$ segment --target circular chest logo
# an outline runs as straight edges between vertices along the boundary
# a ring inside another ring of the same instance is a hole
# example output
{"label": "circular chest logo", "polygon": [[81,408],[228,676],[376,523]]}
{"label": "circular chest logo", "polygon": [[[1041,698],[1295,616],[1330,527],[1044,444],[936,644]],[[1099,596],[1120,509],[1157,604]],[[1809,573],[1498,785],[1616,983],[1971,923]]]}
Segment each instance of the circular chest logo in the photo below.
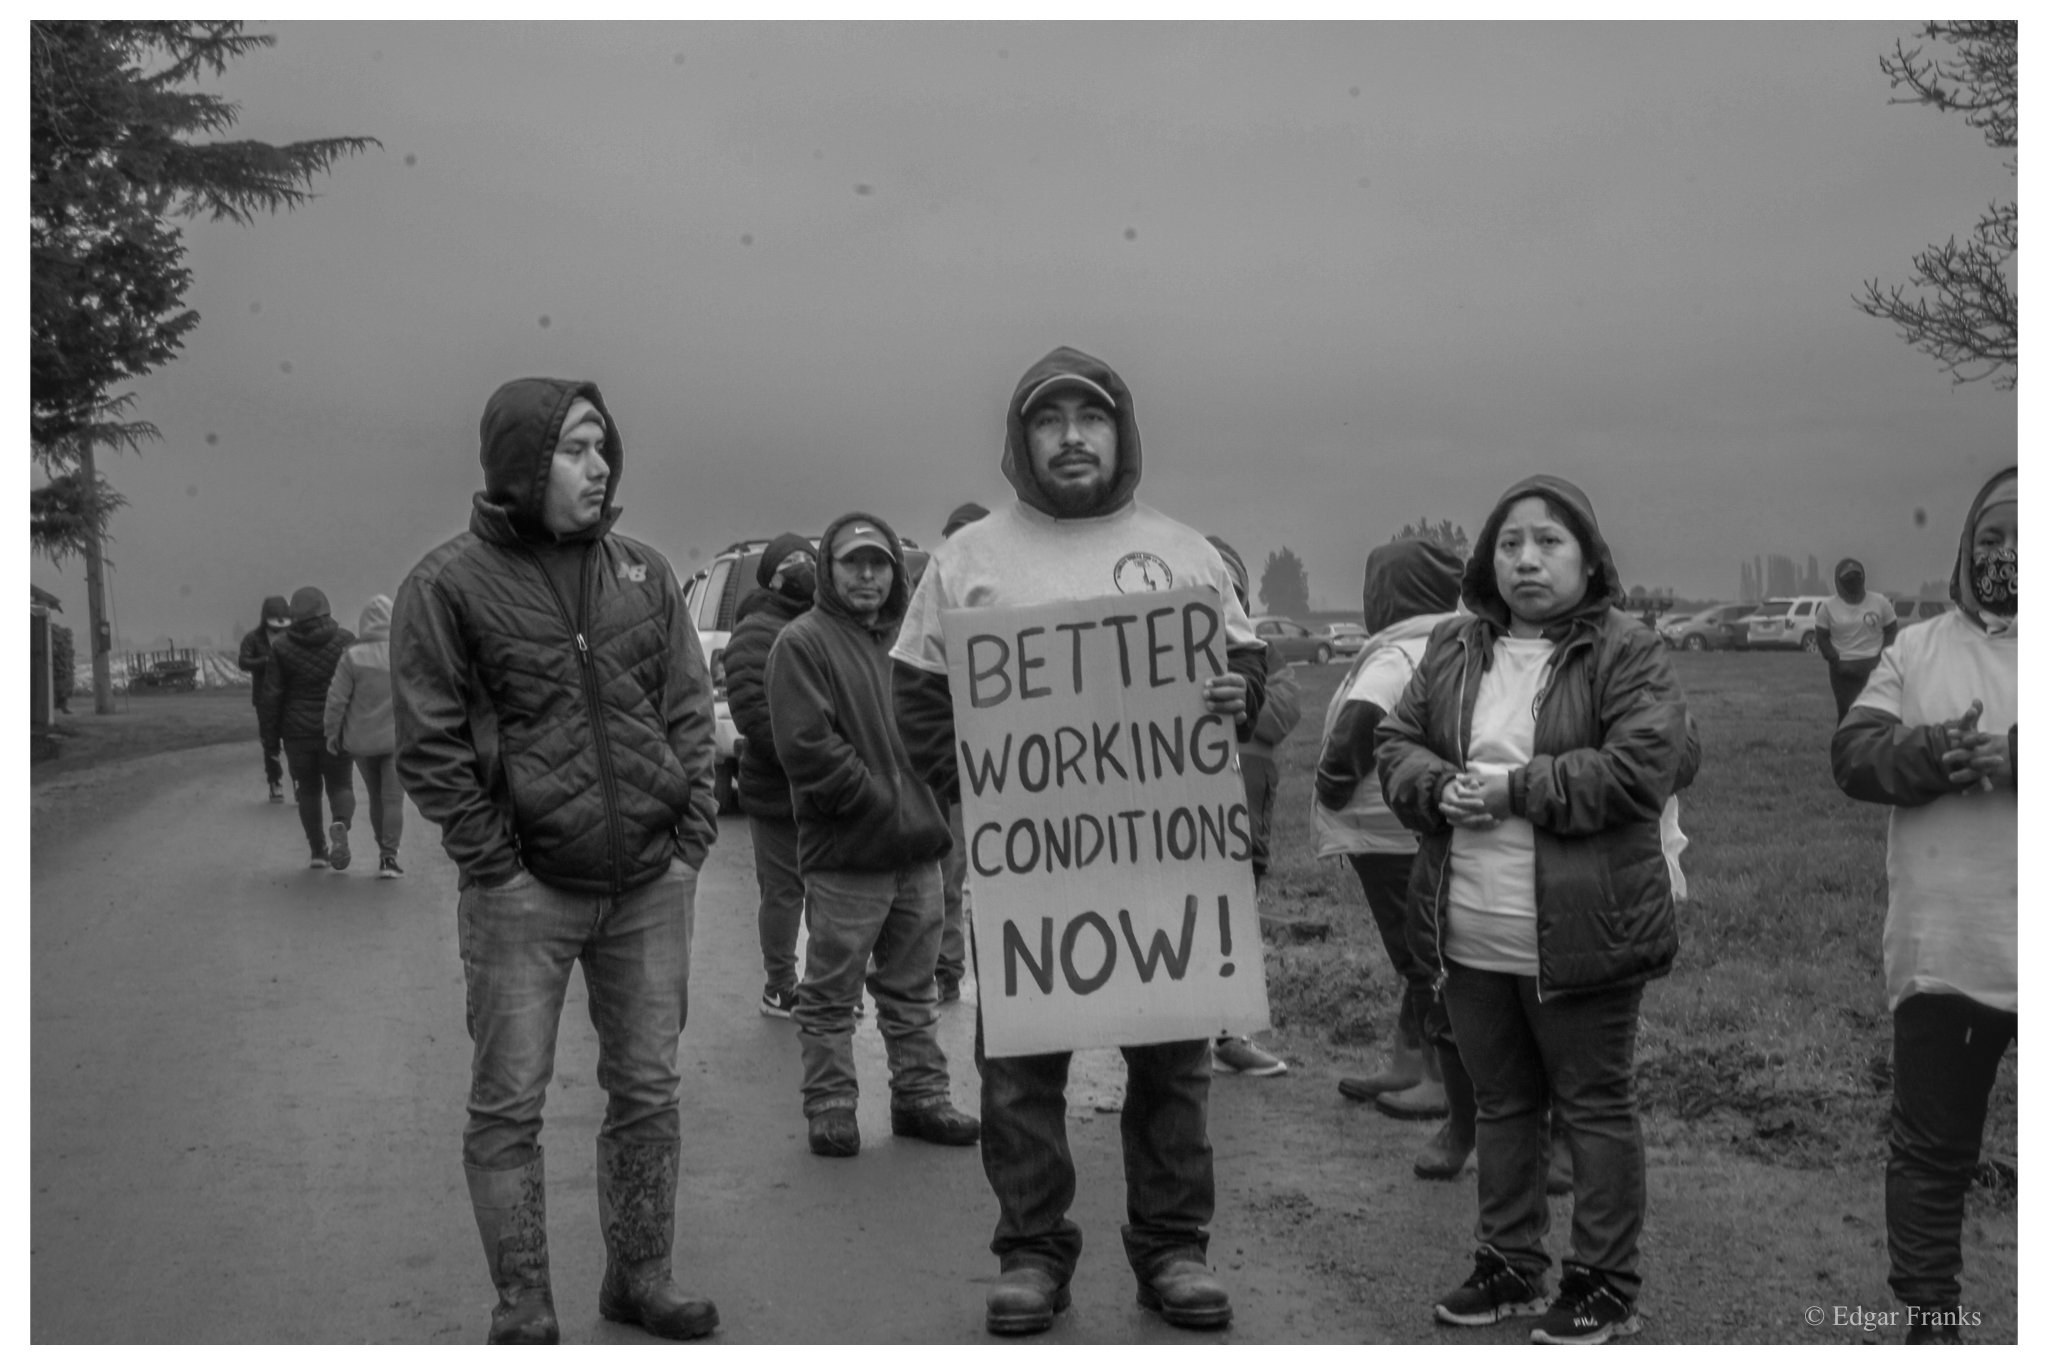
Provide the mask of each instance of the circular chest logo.
{"label": "circular chest logo", "polygon": [[1118,561],[1113,570],[1113,579],[1119,591],[1126,594],[1160,592],[1171,589],[1174,574],[1162,559],[1148,552],[1139,551],[1127,554]]}

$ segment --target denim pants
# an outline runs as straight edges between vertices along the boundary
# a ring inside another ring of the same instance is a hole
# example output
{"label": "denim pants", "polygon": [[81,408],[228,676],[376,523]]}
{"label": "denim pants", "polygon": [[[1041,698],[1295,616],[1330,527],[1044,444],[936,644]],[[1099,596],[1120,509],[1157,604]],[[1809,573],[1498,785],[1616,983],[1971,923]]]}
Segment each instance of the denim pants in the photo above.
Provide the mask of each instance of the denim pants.
{"label": "denim pants", "polygon": [[636,1145],[679,1141],[677,1050],[686,1015],[697,871],[675,858],[661,878],[617,896],[564,892],[522,871],[503,887],[489,888],[472,882],[459,893],[459,941],[466,982],[467,1027],[475,1046],[463,1158],[468,1165],[492,1170],[523,1166],[536,1156],[545,1091],[552,1074],[557,1031],[571,968],[580,960],[599,1046],[597,1078],[609,1097],[599,1136]]}
{"label": "denim pants", "polygon": [[1271,755],[1241,751],[1239,759],[1248,810],[1250,854],[1255,879],[1262,879],[1270,866],[1270,837],[1279,776],[1278,764]]}
{"label": "denim pants", "polygon": [[797,1023],[803,1066],[803,1113],[807,1116],[858,1105],[858,1086],[852,1051],[853,1010],[864,984],[873,997],[889,1065],[892,1108],[904,1111],[931,1107],[949,1101],[950,1083],[946,1059],[938,1041],[935,970],[943,920],[942,877],[939,863],[932,861],[881,872],[818,870],[804,875],[810,929],[805,970],[791,1018]]}
{"label": "denim pants", "polygon": [[2016,1036],[2017,1016],[1956,994],[1919,993],[1906,997],[1894,1012],[1893,1098],[1886,1182],[1886,1220],[1891,1266],[1889,1284],[1901,1303],[1920,1308],[1952,1308],[1960,1304],[1961,1240],[1967,1190],[1978,1164],[1989,1097],[2002,1056]]}
{"label": "denim pants", "polygon": [[1829,680],[1836,706],[1838,723],[1845,717],[1873,673],[1879,660],[1876,656],[1864,659],[1846,660],[1829,666]]}
{"label": "denim pants", "polygon": [[1633,1055],[1643,988],[1640,984],[1538,1001],[1536,978],[1480,970],[1450,962],[1445,995],[1461,1058],[1472,1079],[1477,1099],[1478,1238],[1532,1280],[1551,1267],[1543,1241],[1548,1230],[1546,1109],[1551,1108],[1574,1161],[1572,1239],[1564,1267],[1595,1271],[1622,1300],[1633,1304],[1640,1287],[1638,1244],[1646,1209],[1644,1147],[1633,1094]]}
{"label": "denim pants", "polygon": [[1435,994],[1432,973],[1416,957],[1409,944],[1407,918],[1409,881],[1415,857],[1412,853],[1390,854],[1354,853],[1347,856],[1359,880],[1391,965],[1404,984],[1397,1026],[1399,1040],[1408,1047],[1420,1047],[1424,1038],[1424,1022]]}
{"label": "denim pants", "polygon": [[[1204,1260],[1215,1203],[1213,1157],[1205,1126],[1212,1068],[1208,1038],[1121,1048],[1129,1075],[1120,1122],[1126,1181],[1126,1223],[1121,1229],[1127,1260],[1142,1281],[1171,1260]],[[980,1019],[977,1015],[976,1060],[981,1077],[982,1162],[999,1204],[999,1219],[990,1246],[1004,1270],[1027,1264],[1045,1269],[1062,1285],[1072,1278],[1082,1247],[1082,1230],[1066,1216],[1076,1192],[1076,1174],[1066,1128],[1066,1087],[1072,1052],[993,1058],[985,1056]]]}
{"label": "denim pants", "polygon": [[941,862],[943,881],[944,922],[936,973],[941,984],[961,982],[967,970],[967,918],[964,881],[967,869],[963,808],[959,802],[951,803],[948,814],[952,846]]}
{"label": "denim pants", "polygon": [[796,948],[799,929],[804,921],[804,887],[798,865],[798,832],[794,822],[749,816],[759,897],[758,933],[768,991],[791,989],[797,984]]}
{"label": "denim pants", "polygon": [[330,753],[320,741],[287,743],[284,747],[302,827],[313,853],[324,855],[328,848],[326,823],[322,816],[323,789],[332,819],[348,827],[352,826],[355,804],[351,762],[348,756]]}
{"label": "denim pants", "polygon": [[396,771],[395,752],[372,755],[354,754],[354,765],[363,780],[373,834],[381,855],[395,859],[402,838],[404,791]]}

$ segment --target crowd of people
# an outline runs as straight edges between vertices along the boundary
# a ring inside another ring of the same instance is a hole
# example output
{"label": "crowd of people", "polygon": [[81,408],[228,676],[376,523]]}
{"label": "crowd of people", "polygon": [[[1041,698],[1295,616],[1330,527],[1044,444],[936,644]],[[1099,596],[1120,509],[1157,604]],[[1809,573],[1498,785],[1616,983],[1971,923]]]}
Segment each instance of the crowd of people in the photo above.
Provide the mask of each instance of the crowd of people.
{"label": "crowd of people", "polygon": [[[717,835],[711,677],[680,584],[662,555],[614,530],[624,440],[594,384],[535,378],[504,384],[486,404],[469,530],[432,551],[348,634],[315,588],[265,601],[263,625],[245,641],[272,800],[289,770],[315,866],[348,866],[352,762],[365,780],[384,875],[397,876],[400,787],[439,829],[458,874],[458,926],[474,1055],[462,1160],[493,1287],[492,1343],[558,1341],[548,1257],[542,1112],[568,974],[583,963],[607,1101],[596,1152],[605,1316],[675,1340],[715,1331],[717,1307],[676,1285],[671,1258],[681,1131],[677,1099],[698,871]],[[1443,1180],[1478,1162],[1474,1268],[1430,1305],[1438,1322],[1469,1327],[1528,1315],[1534,1342],[1595,1343],[1638,1331],[1646,1164],[1632,1078],[1642,997],[1679,951],[1678,795],[1701,768],[1702,740],[1661,639],[1624,610],[1623,582],[1589,496],[1568,481],[1535,475],[1505,489],[1465,561],[1432,540],[1400,540],[1370,553],[1363,591],[1368,640],[1328,705],[1311,799],[1315,853],[1349,859],[1402,992],[1387,1067],[1338,1087],[1401,1117],[1444,1118],[1414,1163],[1417,1176]],[[1006,411],[1001,471],[1014,497],[957,510],[915,583],[896,531],[865,511],[769,542],[724,657],[759,894],[763,1014],[794,1022],[810,1151],[843,1159],[861,1151],[852,1033],[871,996],[888,1060],[892,1134],[945,1147],[976,1146],[998,1208],[984,1323],[997,1336],[1043,1333],[1067,1306],[1082,1247],[1064,1105],[1071,1053],[989,1057],[976,1019],[979,1116],[957,1109],[936,1020],[973,967],[945,611],[1047,604],[1116,592],[1118,565],[1139,554],[1174,586],[1207,586],[1224,608],[1225,669],[1203,682],[1203,706],[1236,726],[1256,880],[1267,870],[1279,744],[1300,717],[1297,680],[1253,632],[1242,557],[1136,499],[1143,451],[1130,388],[1101,360],[1061,347],[1024,372]],[[2016,470],[1983,488],[1967,517],[1952,589],[1959,611],[1903,630],[1864,596],[1861,565],[1844,561],[1821,634],[1838,701],[1834,772],[1850,797],[1893,805],[1885,965],[1895,1023],[1895,1093],[1886,1197],[1894,1292],[1913,1312],[1911,1340],[1956,1339],[1963,1192],[1976,1163],[1992,1076],[2016,1033]],[[1278,1075],[1286,1064],[1248,1039],[1227,1034],[1123,1048],[1124,1250],[1141,1306],[1186,1329],[1228,1325],[1233,1306],[1206,1253],[1217,1194],[1207,1120],[1212,1069]],[[1549,1193],[1572,1195],[1569,1241],[1552,1261]]]}

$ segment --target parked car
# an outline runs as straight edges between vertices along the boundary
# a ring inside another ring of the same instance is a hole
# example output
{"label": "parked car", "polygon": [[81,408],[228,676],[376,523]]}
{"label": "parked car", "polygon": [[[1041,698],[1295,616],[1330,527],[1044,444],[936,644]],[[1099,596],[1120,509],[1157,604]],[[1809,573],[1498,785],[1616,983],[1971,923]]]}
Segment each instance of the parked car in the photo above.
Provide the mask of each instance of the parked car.
{"label": "parked car", "polygon": [[1672,647],[1692,652],[1745,648],[1748,644],[1747,619],[1759,609],[1756,603],[1721,603],[1671,621],[1661,626],[1666,639]]}
{"label": "parked car", "polygon": [[[739,602],[756,587],[760,559],[769,542],[761,539],[733,543],[685,582],[685,599],[699,635],[713,685],[716,747],[715,792],[721,814],[737,809],[737,764],[741,741],[728,706],[723,659]],[[901,538],[909,581],[915,585],[930,557],[909,538]]]}
{"label": "parked car", "polygon": [[1331,638],[1288,618],[1268,615],[1252,618],[1255,633],[1266,642],[1269,650],[1286,662],[1304,661],[1319,664],[1328,663],[1336,652]]}
{"label": "parked car", "polygon": [[1942,598],[1924,598],[1896,597],[1891,599],[1901,626],[1936,618],[1951,608],[1952,602]]}
{"label": "parked car", "polygon": [[1370,634],[1363,625],[1355,622],[1338,622],[1329,624],[1326,629],[1333,651],[1340,657],[1356,657]]}
{"label": "parked car", "polygon": [[1828,599],[1820,596],[1797,596],[1799,597],[1766,599],[1756,611],[1746,618],[1748,648],[1786,648],[1817,651],[1815,620],[1819,606]]}

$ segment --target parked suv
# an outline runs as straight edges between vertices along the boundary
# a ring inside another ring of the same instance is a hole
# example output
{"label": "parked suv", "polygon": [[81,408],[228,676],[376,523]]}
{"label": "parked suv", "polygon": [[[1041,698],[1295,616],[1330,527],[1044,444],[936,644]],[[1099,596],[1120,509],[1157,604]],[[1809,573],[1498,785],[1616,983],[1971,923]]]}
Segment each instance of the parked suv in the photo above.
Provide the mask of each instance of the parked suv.
{"label": "parked suv", "polygon": [[[695,573],[684,585],[685,599],[698,632],[713,685],[716,747],[715,792],[721,814],[737,810],[737,766],[741,739],[732,720],[727,699],[724,659],[739,602],[758,586],[757,575],[761,556],[769,543],[765,538],[734,543],[718,553],[709,564]],[[914,586],[930,556],[908,538],[901,538],[909,580]],[[815,551],[816,537],[810,539]]]}
{"label": "parked suv", "polygon": [[1893,597],[1892,601],[1900,626],[1935,618],[1948,610],[1953,604],[1944,598]]}
{"label": "parked suv", "polygon": [[1672,621],[1663,627],[1666,640],[1674,647],[1693,652],[1742,648],[1747,644],[1746,622],[1758,609],[1758,603],[1723,603]]}
{"label": "parked suv", "polygon": [[1827,599],[1818,595],[1766,599],[1757,610],[1746,619],[1749,648],[1793,648],[1817,652],[1815,627],[1817,610]]}

